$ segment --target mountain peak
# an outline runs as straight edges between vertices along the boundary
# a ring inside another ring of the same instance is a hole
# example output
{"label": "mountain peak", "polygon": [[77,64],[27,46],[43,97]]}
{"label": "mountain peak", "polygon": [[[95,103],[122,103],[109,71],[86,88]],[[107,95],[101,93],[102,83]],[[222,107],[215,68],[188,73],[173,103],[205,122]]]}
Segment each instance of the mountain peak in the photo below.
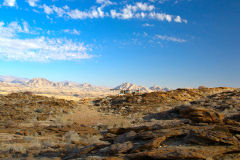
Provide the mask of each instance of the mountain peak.
{"label": "mountain peak", "polygon": [[130,91],[138,90],[142,92],[151,92],[151,90],[149,88],[141,86],[138,86],[134,84],[127,82],[125,82],[120,85],[114,88],[114,89],[119,90],[132,90]]}
{"label": "mountain peak", "polygon": [[42,88],[47,87],[52,87],[56,86],[56,83],[50,81],[44,78],[34,78],[30,80],[27,82],[27,85],[34,87],[44,87]]}

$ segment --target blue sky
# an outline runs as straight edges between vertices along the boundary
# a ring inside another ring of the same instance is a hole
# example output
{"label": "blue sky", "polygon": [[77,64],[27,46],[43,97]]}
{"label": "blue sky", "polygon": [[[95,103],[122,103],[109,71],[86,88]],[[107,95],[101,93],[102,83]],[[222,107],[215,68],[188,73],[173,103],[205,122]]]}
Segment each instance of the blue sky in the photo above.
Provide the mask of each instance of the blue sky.
{"label": "blue sky", "polygon": [[195,87],[202,85],[211,87],[220,86],[240,87],[240,62],[240,44],[240,0],[138,0],[129,1],[125,0],[51,0],[47,1],[41,0],[0,0],[0,75],[11,75],[28,78],[39,77],[44,77],[50,80],[57,81],[68,80],[82,83],[87,82],[96,85],[113,87],[123,82],[129,82],[147,86],[158,85],[172,88],[185,87]]}

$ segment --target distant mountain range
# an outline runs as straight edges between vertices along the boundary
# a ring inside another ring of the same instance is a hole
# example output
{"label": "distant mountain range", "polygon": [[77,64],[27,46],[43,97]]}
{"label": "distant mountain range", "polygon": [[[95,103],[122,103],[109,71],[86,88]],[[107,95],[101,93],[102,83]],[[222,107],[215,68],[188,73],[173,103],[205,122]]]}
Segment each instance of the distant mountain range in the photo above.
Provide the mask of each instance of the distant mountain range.
{"label": "distant mountain range", "polygon": [[[0,76],[0,82],[12,84],[21,85],[26,87],[35,88],[47,88],[66,89],[72,89],[70,88],[78,89],[82,90],[87,92],[87,91],[91,92],[92,91],[103,91],[110,90],[110,88],[98,87],[87,83],[81,84],[69,81],[57,82],[50,81],[44,78],[35,78],[28,80],[30,79],[16,77],[12,76]],[[122,83],[122,84],[114,88],[114,90],[129,90],[133,91],[134,90],[139,90],[140,92],[144,92],[163,91],[167,91],[171,89],[167,88],[162,88],[158,86],[155,85],[155,86],[149,88],[142,86],[138,86],[134,84],[128,83]]]}
{"label": "distant mountain range", "polygon": [[138,86],[134,84],[128,83],[124,83],[114,88],[116,90],[128,90],[132,91],[135,90],[139,90],[141,92],[146,92],[161,91],[168,91],[171,89],[167,88],[162,88],[156,85],[152,87],[148,88],[143,86]]}
{"label": "distant mountain range", "polygon": [[27,82],[28,80],[29,82],[29,79],[16,77],[12,76],[0,76],[0,82],[12,83],[16,83],[23,84]]}

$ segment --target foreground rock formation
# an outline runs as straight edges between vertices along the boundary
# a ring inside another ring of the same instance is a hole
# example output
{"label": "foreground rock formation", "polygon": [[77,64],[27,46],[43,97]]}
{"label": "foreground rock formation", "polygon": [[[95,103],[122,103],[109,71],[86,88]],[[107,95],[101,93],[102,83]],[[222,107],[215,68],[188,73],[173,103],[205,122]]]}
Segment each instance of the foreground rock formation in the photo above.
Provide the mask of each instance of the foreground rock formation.
{"label": "foreground rock formation", "polygon": [[[122,115],[125,119],[129,119],[132,125],[125,127],[111,127],[99,125],[91,126],[86,126],[77,122],[61,121],[57,120],[57,115],[62,115],[61,119],[70,114],[81,105],[77,102],[61,100],[51,98],[36,96],[26,93],[13,94],[6,96],[0,96],[1,107],[0,111],[1,117],[0,138],[1,146],[0,153],[1,159],[39,159],[43,158],[48,159],[92,159],[107,160],[136,159],[185,160],[217,160],[240,159],[240,89],[220,88],[208,89],[204,88],[202,89],[182,89],[166,92],[160,92],[137,95],[115,96],[94,100],[93,105],[89,102],[90,108],[114,115]],[[134,120],[134,115],[138,114],[141,119],[137,124]],[[4,112],[4,106],[8,109]],[[48,115],[47,118],[42,115]],[[128,111],[128,108],[133,109]]]}

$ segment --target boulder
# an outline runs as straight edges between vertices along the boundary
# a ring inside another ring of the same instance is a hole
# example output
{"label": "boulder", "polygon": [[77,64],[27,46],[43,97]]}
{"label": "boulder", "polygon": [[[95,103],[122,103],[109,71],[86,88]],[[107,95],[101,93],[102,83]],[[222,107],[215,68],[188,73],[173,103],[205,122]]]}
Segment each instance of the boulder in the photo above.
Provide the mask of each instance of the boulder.
{"label": "boulder", "polygon": [[200,107],[190,106],[179,106],[181,107],[177,107],[176,109],[179,113],[181,117],[189,119],[193,121],[193,122],[202,123],[223,123],[224,115],[215,111],[211,109],[209,109],[199,106]]}

